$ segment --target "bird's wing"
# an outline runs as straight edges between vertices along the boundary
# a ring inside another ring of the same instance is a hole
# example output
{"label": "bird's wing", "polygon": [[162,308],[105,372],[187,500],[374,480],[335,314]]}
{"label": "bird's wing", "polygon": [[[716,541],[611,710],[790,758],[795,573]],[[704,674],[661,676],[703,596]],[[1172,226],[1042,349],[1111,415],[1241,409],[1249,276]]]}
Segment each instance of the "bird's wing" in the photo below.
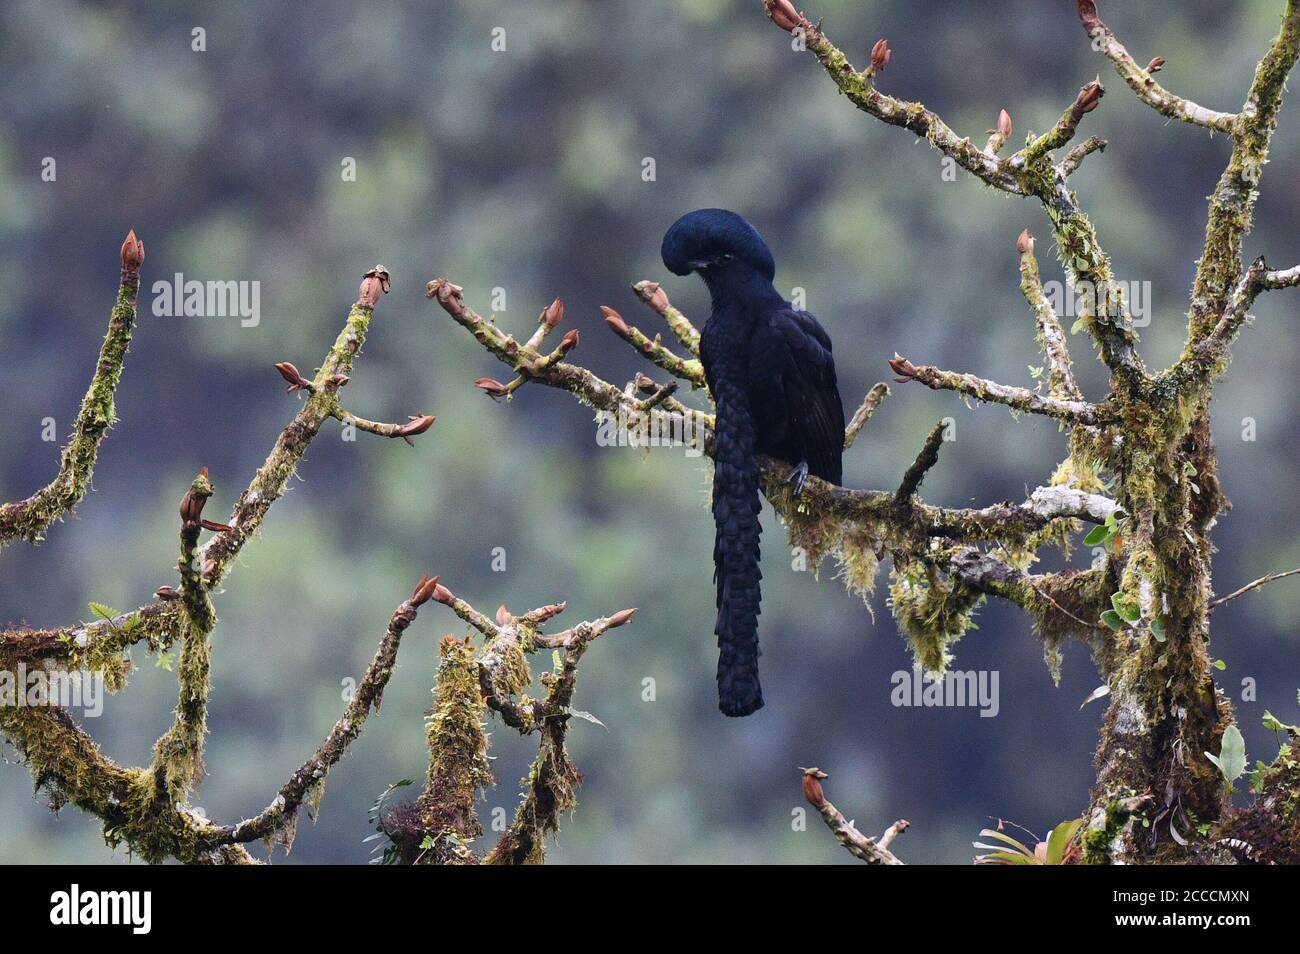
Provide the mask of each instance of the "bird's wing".
{"label": "bird's wing", "polygon": [[785,309],[772,315],[772,327],[785,344],[788,357],[788,374],[783,375],[787,402],[803,428],[810,472],[838,485],[842,477],[842,453],[845,425],[843,406],[839,394],[830,338],[814,316],[804,311]]}

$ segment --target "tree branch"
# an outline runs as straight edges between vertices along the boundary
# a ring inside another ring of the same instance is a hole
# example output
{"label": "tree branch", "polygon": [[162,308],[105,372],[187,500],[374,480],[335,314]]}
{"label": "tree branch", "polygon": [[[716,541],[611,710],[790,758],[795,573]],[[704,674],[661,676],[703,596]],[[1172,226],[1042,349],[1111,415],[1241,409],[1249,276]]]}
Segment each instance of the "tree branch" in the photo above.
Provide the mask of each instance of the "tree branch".
{"label": "tree branch", "polygon": [[879,67],[858,73],[846,57],[828,38],[787,0],[763,0],[766,13],[782,30],[802,32],[807,46],[843,93],[859,108],[889,124],[909,129],[987,184],[1009,194],[1038,197],[1051,220],[1061,260],[1076,286],[1096,289],[1082,316],[1099,349],[1102,360],[1125,390],[1134,390],[1146,382],[1146,371],[1134,348],[1136,338],[1108,259],[1097,238],[1095,230],[1066,183],[1066,168],[1080,160],[1087,151],[1054,167],[1047,152],[1070,142],[1083,115],[1097,107],[1103,91],[1098,83],[1086,85],[1051,130],[1011,157],[1002,159],[973,145],[968,138],[959,139],[939,117],[920,103],[906,103],[876,91],[872,81]]}
{"label": "tree branch", "polygon": [[1058,166],[1061,176],[1067,178],[1073,175],[1081,166],[1086,157],[1095,152],[1103,152],[1108,145],[1107,141],[1096,136],[1092,136],[1082,143],[1072,148]]}
{"label": "tree branch", "polygon": [[878,840],[865,836],[824,796],[822,781],[829,776],[817,767],[803,769],[803,788],[806,800],[820,813],[823,820],[840,844],[853,856],[869,864],[878,865],[901,865],[905,864],[888,849],[896,837],[910,827],[910,823],[901,819],[892,824]]}
{"label": "tree branch", "polygon": [[929,432],[921,450],[906,472],[895,494],[895,503],[907,502],[917,491],[925,475],[937,462],[947,426],[944,421],[940,421]]}
{"label": "tree branch", "polygon": [[765,10],[774,23],[787,32],[801,31],[807,49],[815,55],[841,91],[860,109],[891,125],[907,129],[990,186],[1013,195],[1027,194],[1012,172],[996,156],[979,148],[966,137],[959,137],[937,114],[918,102],[907,102],[880,92],[874,85],[873,77],[883,66],[859,73],[845,55],[831,43],[819,27],[794,10],[787,0],[764,0]]}
{"label": "tree branch", "polygon": [[1294,0],[1287,0],[1281,28],[1257,67],[1247,99],[1233,129],[1233,153],[1211,197],[1203,250],[1196,274],[1189,313],[1187,346],[1188,350],[1210,333],[1228,306],[1228,300],[1243,271],[1242,239],[1251,224],[1260,182],[1287,77],[1300,54],[1300,8]]}
{"label": "tree branch", "polygon": [[111,312],[107,331],[92,378],[73,426],[73,434],[63,449],[58,474],[48,485],[24,500],[0,505],[0,549],[17,538],[36,544],[55,520],[72,511],[89,489],[99,447],[105,434],[115,421],[114,397],[132,337],[144,247],[131,230],[121,249],[122,268],[116,303]]}
{"label": "tree branch", "polygon": [[1157,58],[1145,69],[1139,66],[1110,29],[1098,18],[1096,4],[1091,0],[1078,0],[1078,13],[1083,26],[1093,41],[1093,47],[1101,52],[1114,64],[1116,71],[1140,100],[1162,115],[1219,132],[1232,133],[1237,119],[1235,114],[1214,111],[1175,95],[1162,87],[1152,76],[1165,64],[1163,58]]}
{"label": "tree branch", "polygon": [[1208,607],[1212,610],[1230,601],[1240,597],[1255,589],[1277,580],[1300,574],[1300,568],[1269,574],[1253,581],[1226,596],[1211,600]]}
{"label": "tree branch", "polygon": [[212,846],[278,837],[287,847],[291,846],[296,825],[297,812],[303,803],[322,791],[326,776],[360,734],[370,713],[379,710],[384,690],[395,669],[398,651],[403,634],[416,618],[418,608],[431,597],[438,577],[420,579],[410,598],[399,605],[393,614],[373,657],[344,712],[320,747],[281,787],[275,799],[257,816],[217,830],[205,840]]}
{"label": "tree branch", "polygon": [[844,447],[846,451],[852,447],[858,435],[869,421],[885,398],[889,396],[890,390],[887,384],[882,382],[876,384],[868,391],[861,404],[854,413],[845,431]]}
{"label": "tree branch", "polygon": [[[297,376],[309,397],[277,439],[268,456],[234,506],[229,522],[199,551],[205,589],[212,590],[221,581],[246,542],[255,535],[272,504],[282,495],[307,449],[338,403],[336,393],[363,344],[375,305],[365,303],[378,298],[378,278],[366,276],[358,302],[351,308],[346,322],[313,381],[303,380],[291,364],[279,372],[290,381]],[[9,629],[0,634],[0,652],[13,660],[46,657],[103,661],[140,642],[147,642],[152,650],[168,647],[180,633],[184,615],[177,604],[162,599],[116,618],[72,627],[39,630]]]}
{"label": "tree branch", "polygon": [[1034,255],[1034,239],[1027,229],[1021,234],[1018,245],[1021,256],[1020,272],[1021,276],[1020,288],[1023,296],[1034,312],[1036,323],[1038,341],[1048,365],[1048,382],[1050,395],[1058,400],[1078,402],[1083,401],[1083,395],[1075,380],[1067,339],[1056,314],[1045,294],[1037,260]]}
{"label": "tree branch", "polygon": [[641,353],[654,364],[678,378],[689,382],[695,388],[706,386],[702,364],[698,359],[687,360],[681,358],[662,345],[658,335],[652,340],[634,326],[627,323],[617,311],[607,306],[601,306],[607,326],[617,335]]}
{"label": "tree branch", "polygon": [[672,306],[666,294],[657,282],[643,280],[633,285],[633,290],[640,299],[664,319],[680,342],[692,356],[698,357],[700,349],[700,333],[681,311]]}
{"label": "tree branch", "polygon": [[1074,425],[1093,426],[1107,422],[1108,418],[1103,407],[1079,400],[1064,400],[1045,396],[1029,389],[1004,385],[969,374],[947,371],[929,366],[916,366],[906,359],[896,355],[889,363],[901,382],[915,380],[935,390],[952,390],[981,401],[1002,404],[1019,411],[1052,417]]}

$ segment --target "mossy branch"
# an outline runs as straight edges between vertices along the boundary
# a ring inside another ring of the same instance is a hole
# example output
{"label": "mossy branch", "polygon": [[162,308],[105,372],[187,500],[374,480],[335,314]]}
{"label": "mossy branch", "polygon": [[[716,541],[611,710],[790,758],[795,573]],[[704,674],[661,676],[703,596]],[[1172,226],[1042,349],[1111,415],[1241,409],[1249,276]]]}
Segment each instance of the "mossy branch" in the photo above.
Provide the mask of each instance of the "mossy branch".
{"label": "mossy branch", "polygon": [[[172,727],[157,741],[151,766],[125,769],[102,754],[92,739],[60,707],[0,707],[0,729],[24,756],[38,784],[51,792],[55,807],[70,801],[99,818],[110,847],[123,842],[151,863],[171,857],[186,863],[253,863],[240,842],[290,834],[299,805],[319,790],[325,774],[356,736],[391,674],[399,636],[415,617],[415,608],[432,597],[438,581],[422,579],[411,599],[399,606],[376,656],[347,712],[315,756],[289,780],[267,812],[239,826],[217,826],[186,806],[191,788],[200,776],[210,682],[210,635],[217,621],[210,593],[284,488],[323,421],[339,411],[337,396],[363,343],[373,307],[388,284],[388,272],[380,265],[367,273],[346,324],[313,381],[305,380],[290,363],[276,365],[292,391],[307,392],[308,398],[236,504],[229,526],[204,519],[201,512],[214,490],[205,469],[195,478],[180,504],[180,589],[160,587],[157,602],[110,620],[53,630],[11,630],[3,633],[0,656],[4,661],[89,669],[113,676],[109,686],[120,689],[126,671],[120,654],[139,641],[161,650],[179,636],[183,642],[178,669],[179,697]],[[389,435],[405,437],[423,432],[433,421],[421,418]],[[198,542],[204,528],[217,534],[205,548]],[[124,245],[124,287],[126,283],[128,248]],[[138,283],[137,260],[131,271]]]}
{"label": "mossy branch", "polygon": [[62,451],[58,474],[49,484],[24,500],[0,505],[0,548],[17,539],[35,543],[40,541],[51,524],[73,510],[89,490],[99,447],[106,433],[116,420],[114,398],[132,337],[144,247],[131,230],[121,249],[122,268],[116,302],[110,314],[107,332],[99,353],[96,368],[74,424],[72,436]]}
{"label": "mossy branch", "polygon": [[[435,580],[429,584],[428,597],[449,607],[472,627],[464,640],[448,635],[440,643],[438,677],[426,726],[430,759],[423,791],[414,802],[393,810],[382,820],[381,829],[393,843],[396,859],[415,864],[530,864],[543,862],[546,839],[558,830],[561,815],[574,807],[580,777],[567,752],[566,744],[579,663],[588,647],[601,634],[630,622],[636,610],[624,610],[547,636],[541,628],[566,608],[564,603],[549,604],[517,616],[500,606],[494,622]],[[538,753],[523,783],[523,794],[512,823],[484,858],[475,853],[472,842],[483,833],[475,810],[481,790],[493,782],[488,756],[488,739],[483,722],[488,711],[498,713],[506,724],[524,735],[539,734]],[[539,676],[546,693],[538,700],[526,695],[533,681],[526,656],[544,648],[554,651],[558,671]],[[482,650],[472,645],[475,632],[486,637]]]}
{"label": "mossy branch", "polygon": [[643,280],[632,285],[635,293],[644,303],[663,318],[679,341],[693,357],[698,357],[700,350],[700,333],[684,314],[672,305],[667,295],[656,281]]}

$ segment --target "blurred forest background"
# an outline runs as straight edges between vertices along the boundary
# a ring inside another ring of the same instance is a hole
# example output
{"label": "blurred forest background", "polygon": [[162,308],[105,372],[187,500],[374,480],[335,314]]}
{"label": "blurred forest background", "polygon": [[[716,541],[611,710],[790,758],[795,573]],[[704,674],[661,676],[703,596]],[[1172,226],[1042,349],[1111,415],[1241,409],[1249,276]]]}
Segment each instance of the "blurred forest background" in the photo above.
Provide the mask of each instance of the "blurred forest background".
{"label": "blurred forest background", "polygon": [[[342,680],[359,677],[393,609],[427,571],[484,610],[568,599],[570,621],[638,605],[636,624],[603,637],[585,659],[576,702],[607,725],[576,724],[571,744],[586,781],[551,858],[563,862],[847,862],[818,819],[795,831],[801,764],[829,770],[828,794],[867,832],[910,818],[899,852],[909,862],[967,862],[978,830],[1000,816],[1042,833],[1085,806],[1102,703],[1079,706],[1099,680],[1085,650],[1072,646],[1056,688],[1023,614],[994,603],[958,647],[955,668],[1000,672],[1000,711],[893,708],[890,676],[912,661],[878,591],[874,618],[831,577],[792,572],[783,533],[765,506],[764,711],[738,722],[717,713],[707,465],[678,451],[597,447],[591,415],[562,393],[526,386],[511,404],[493,404],[471,382],[503,368],[423,296],[425,280],[445,273],[485,315],[493,287],[507,294],[498,321],[520,334],[557,293],[583,338],[574,358],[619,383],[645,365],[604,327],[597,306],[612,304],[648,331],[661,327],[627,290],[639,278],[662,279],[674,302],[702,322],[708,305],[702,283],[666,276],[657,256],[661,234],[681,212],[707,205],[741,210],[771,242],[783,291],[799,286],[833,338],[849,412],[894,354],[1023,385],[1040,360],[1018,284],[1016,233],[1050,234],[1039,206],[944,178],[937,153],[851,108],[808,54],[795,53],[753,0],[514,0],[419,3],[91,3],[14,0],[0,7],[0,404],[0,498],[21,498],[49,479],[92,368],[117,283],[119,242],[133,226],[148,246],[139,324],[91,495],[41,546],[0,552],[0,622],[48,626],[88,617],[90,600],[129,610],[175,579],[177,503],[199,465],[211,468],[220,520],[295,409],[271,363],[315,367],[340,327],[364,269],[382,261],[394,276],[345,397],[354,412],[386,421],[425,411],[439,418],[415,448],[326,425],[299,475],[219,594],[207,771],[195,802],[223,823],[259,811],[339,717]],[[1136,101],[1086,40],[1068,0],[1001,0],[989,3],[808,0],[806,9],[861,66],[881,35],[895,51],[880,87],[925,102],[978,142],[1005,106],[1022,135],[1046,128],[1098,72],[1111,92],[1083,128],[1112,142],[1073,180],[1123,280],[1152,283],[1152,324],[1141,332],[1147,361],[1164,366],[1177,354],[1207,203],[1230,144],[1161,118]],[[1215,429],[1232,510],[1218,528],[1217,592],[1300,562],[1297,538],[1296,296],[1263,296],[1216,402]],[[927,500],[954,506],[1018,499],[1047,478],[1065,446],[1054,425],[911,385],[896,390],[846,459],[846,485],[893,488],[935,419],[954,416],[957,435],[924,485]],[[303,823],[289,863],[365,861],[368,806],[389,783],[424,771],[423,730],[439,636],[463,629],[447,609],[430,604],[408,635],[381,712],[330,779],[317,824]],[[1210,107],[1236,109],[1281,12],[1281,1],[1106,4],[1101,12],[1140,62],[1161,54],[1169,87]],[[1293,723],[1300,680],[1299,584],[1285,580],[1217,611],[1213,643],[1252,758],[1276,751],[1259,718],[1266,707]],[[0,770],[0,862],[121,862],[86,815],[47,812],[22,766]],[[1248,251],[1284,268],[1300,260],[1300,109],[1285,108]],[[171,717],[176,680],[137,648],[138,673],[89,728],[115,759],[139,764]],[[260,281],[262,319],[153,317],[151,284],[179,272],[188,279]],[[485,803],[511,811],[531,746],[496,728],[497,785]],[[1105,379],[1083,336],[1072,339],[1085,392],[1100,397]],[[44,417],[58,420],[58,444],[41,441]],[[1243,679],[1258,680],[1258,701],[1240,702]],[[56,158],[57,181],[41,181],[43,158]],[[206,52],[191,51],[193,28],[206,30]],[[356,159],[356,182],[342,181],[344,157]],[[1040,242],[1046,279],[1062,277]],[[506,571],[492,570],[493,548],[505,547]]]}

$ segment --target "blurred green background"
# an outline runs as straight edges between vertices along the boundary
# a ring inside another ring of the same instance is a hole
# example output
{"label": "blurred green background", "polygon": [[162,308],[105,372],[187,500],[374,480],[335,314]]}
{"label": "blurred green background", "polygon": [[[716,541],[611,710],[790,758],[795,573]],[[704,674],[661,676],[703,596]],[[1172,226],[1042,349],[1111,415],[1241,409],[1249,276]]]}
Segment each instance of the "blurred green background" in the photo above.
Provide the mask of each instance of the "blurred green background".
{"label": "blurred green background", "polygon": [[[653,277],[698,321],[708,308],[702,284],[665,275],[657,257],[661,233],[682,212],[705,205],[741,210],[770,240],[782,290],[800,287],[833,338],[849,412],[894,354],[1024,385],[1040,360],[1017,282],[1016,233],[1050,234],[1040,208],[943,175],[939,156],[909,135],[858,113],[750,0],[258,4],[10,2],[0,7],[0,402],[0,499],[24,497],[54,473],[59,446],[41,440],[43,418],[57,419],[61,444],[85,388],[116,286],[118,245],[129,226],[147,243],[142,316],[91,495],[41,546],[0,552],[0,621],[44,627],[86,617],[91,599],[127,610],[174,578],[178,500],[200,464],[217,483],[214,518],[226,511],[295,409],[271,363],[314,367],[341,325],[363,270],[380,260],[394,276],[345,396],[354,412],[386,421],[430,411],[439,421],[415,448],[363,435],[349,444],[330,423],[219,596],[207,771],[195,803],[223,823],[259,811],[340,715],[342,680],[359,677],[394,607],[427,571],[486,611],[568,599],[570,622],[637,605],[636,624],[601,638],[585,659],[576,702],[608,725],[575,724],[571,746],[587,781],[550,858],[565,862],[847,862],[818,820],[797,831],[800,764],[829,770],[828,794],[868,832],[904,816],[914,823],[899,849],[910,862],[968,862],[977,831],[999,816],[1043,832],[1085,806],[1101,704],[1078,705],[1099,681],[1085,651],[1072,646],[1057,689],[1021,613],[993,604],[957,648],[956,667],[1000,672],[1000,711],[893,708],[890,675],[912,663],[880,593],[873,618],[832,576],[792,572],[782,533],[765,507],[764,678],[768,707],[742,722],[717,713],[707,466],[676,451],[598,448],[589,412],[564,394],[527,386],[511,404],[492,404],[471,382],[505,370],[423,297],[424,281],[446,273],[486,315],[493,288],[506,294],[499,322],[522,334],[557,293],[583,338],[575,358],[620,384],[643,365],[604,328],[597,306],[609,303],[652,333],[659,321],[631,297],[629,283]],[[1152,324],[1142,332],[1148,361],[1165,365],[1178,351],[1206,205],[1229,145],[1141,107],[1087,43],[1070,3],[808,0],[808,11],[861,66],[880,35],[895,51],[881,88],[924,101],[977,141],[1007,107],[1021,136],[1047,127],[1098,71],[1111,92],[1083,127],[1112,141],[1074,180],[1122,279],[1152,283]],[[1297,563],[1295,292],[1263,297],[1216,402],[1215,426],[1232,511],[1219,526],[1218,592]],[[957,436],[925,483],[925,498],[951,506],[1016,499],[1047,478],[1064,445],[1054,424],[900,385],[846,459],[846,485],[892,488],[936,418],[954,416]],[[330,779],[317,824],[303,823],[289,862],[364,862],[367,807],[389,783],[424,771],[423,723],[440,635],[463,630],[449,611],[431,604],[408,634],[381,712]],[[1162,54],[1168,86],[1211,107],[1235,110],[1277,22],[1282,2],[1189,0],[1101,10],[1140,62]],[[1214,646],[1230,696],[1257,679],[1258,701],[1237,703],[1250,757],[1272,758],[1276,742],[1258,723],[1264,708],[1297,722],[1299,584],[1287,580],[1217,611]],[[21,765],[0,770],[0,862],[125,861],[74,808],[51,816]],[[1300,260],[1300,117],[1285,109],[1248,250],[1283,268]],[[137,650],[138,673],[89,728],[115,759],[139,764],[170,719],[175,678]],[[148,287],[179,272],[191,279],[260,281],[262,319],[153,317]],[[498,783],[485,807],[511,810],[532,746],[495,727]],[[1082,337],[1073,343],[1085,391],[1100,397],[1105,377]],[[1045,238],[1039,242],[1047,279],[1061,278]],[[44,157],[56,159],[57,181],[41,181]],[[206,52],[191,50],[193,28],[205,30]]]}

